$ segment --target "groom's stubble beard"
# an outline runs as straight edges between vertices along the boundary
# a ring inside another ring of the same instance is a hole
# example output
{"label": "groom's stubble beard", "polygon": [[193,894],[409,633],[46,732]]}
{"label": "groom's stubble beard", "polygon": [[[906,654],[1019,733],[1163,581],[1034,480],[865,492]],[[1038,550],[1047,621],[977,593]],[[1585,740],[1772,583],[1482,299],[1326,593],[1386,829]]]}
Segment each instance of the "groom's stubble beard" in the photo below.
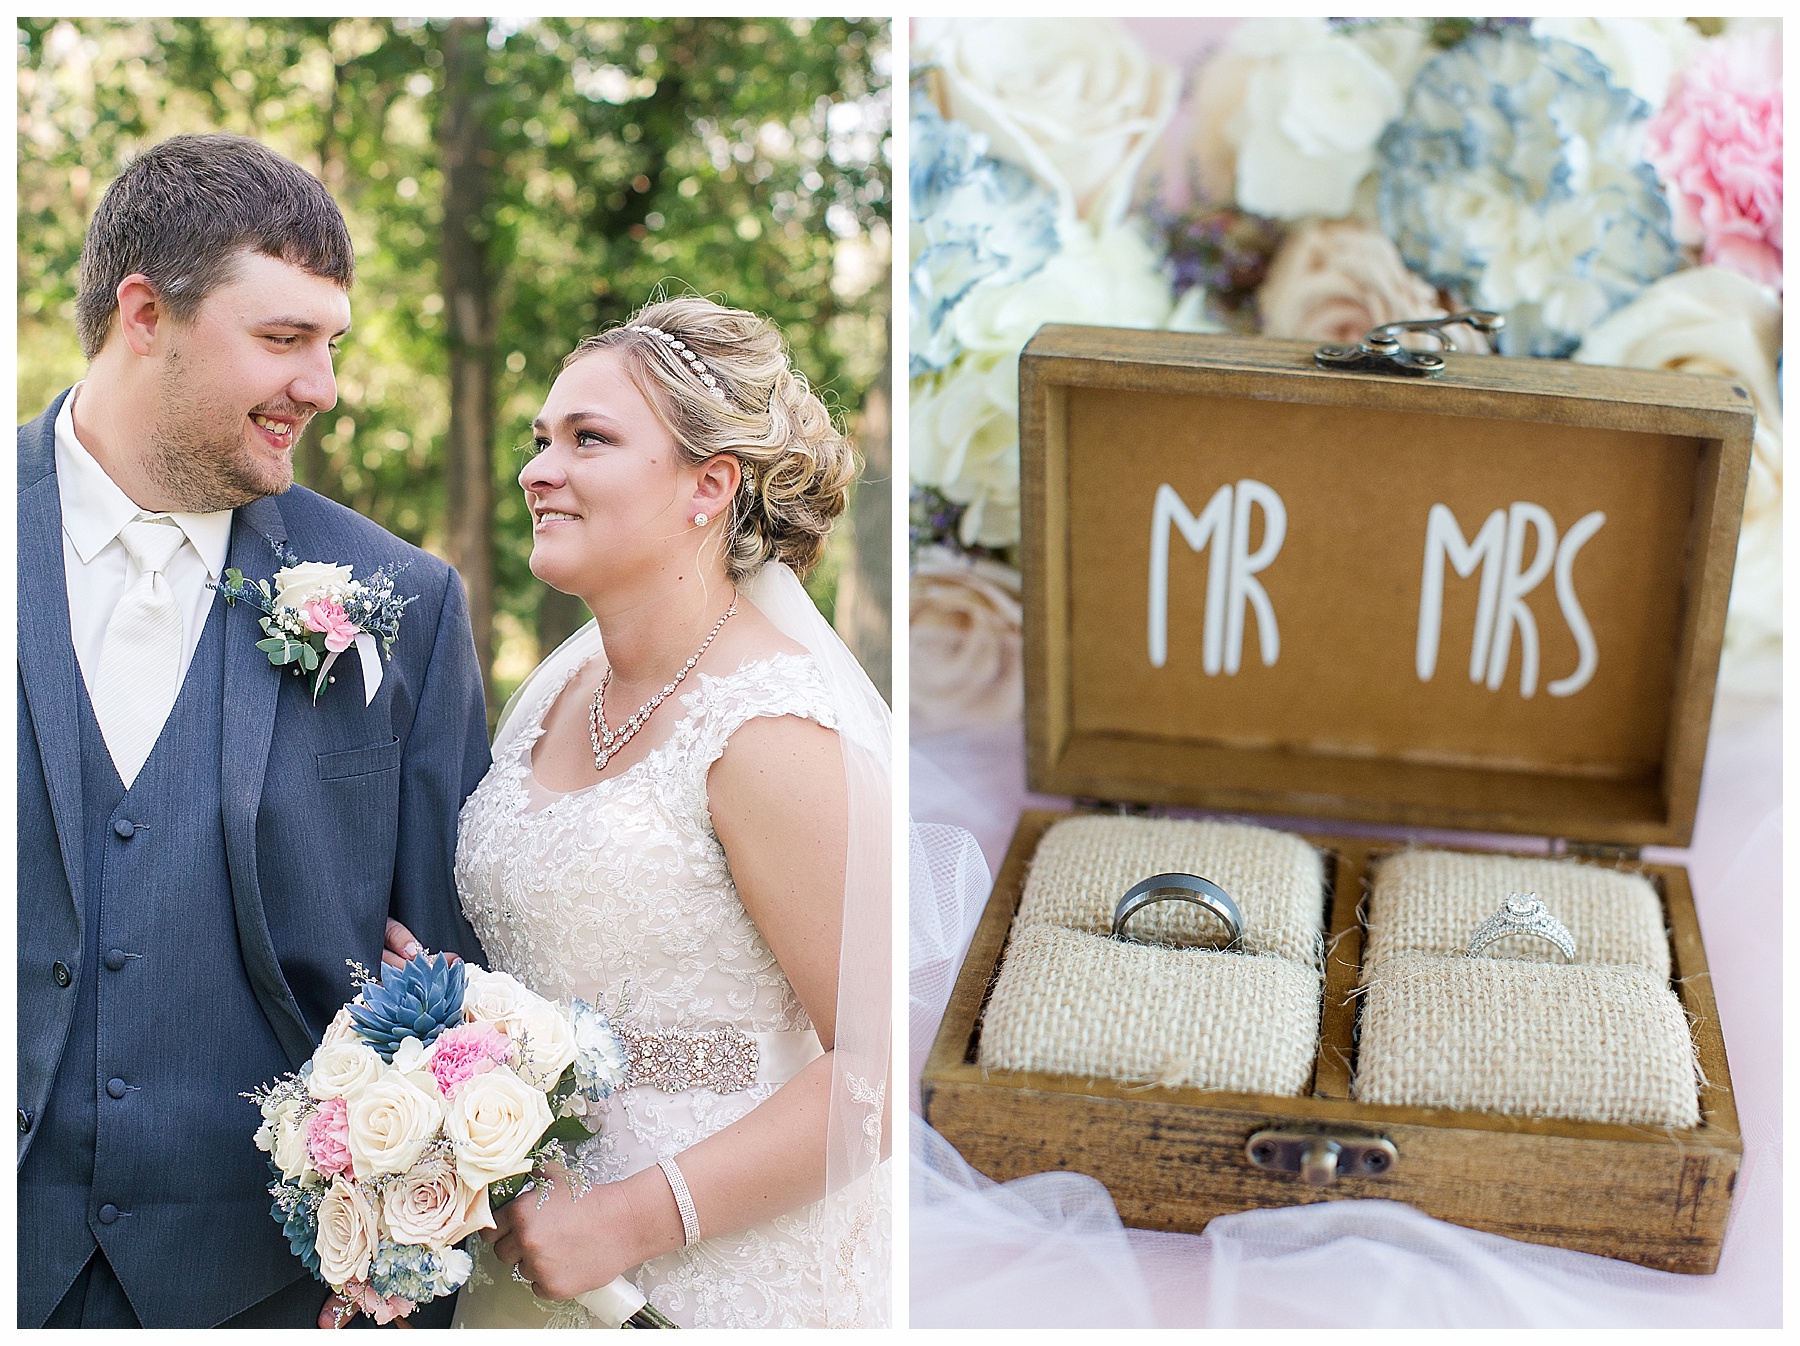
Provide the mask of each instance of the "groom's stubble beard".
{"label": "groom's stubble beard", "polygon": [[[236,403],[228,403],[187,374],[187,365],[177,350],[172,352],[159,381],[157,414],[151,420],[144,469],[182,511],[200,513],[237,508],[253,500],[285,491],[294,482],[292,446],[275,467],[257,458],[245,442],[247,413]],[[254,410],[300,416],[293,438],[296,446],[312,413],[285,401],[260,406]]]}

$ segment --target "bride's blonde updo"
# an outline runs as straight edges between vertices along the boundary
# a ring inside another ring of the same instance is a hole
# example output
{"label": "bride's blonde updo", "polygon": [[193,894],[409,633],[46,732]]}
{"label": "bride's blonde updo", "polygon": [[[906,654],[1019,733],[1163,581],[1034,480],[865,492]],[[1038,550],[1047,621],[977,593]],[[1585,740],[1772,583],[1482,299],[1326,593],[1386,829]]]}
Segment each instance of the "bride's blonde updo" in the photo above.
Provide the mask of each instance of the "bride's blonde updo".
{"label": "bride's blonde updo", "polygon": [[725,562],[729,577],[740,582],[771,558],[783,561],[803,578],[818,560],[835,520],[843,511],[858,468],[855,452],[801,373],[791,367],[781,332],[766,319],[692,295],[650,303],[624,324],[583,340],[564,361],[564,367],[597,350],[619,347],[636,381],[687,460],[696,464],[722,452],[738,459],[743,477],[727,525]]}

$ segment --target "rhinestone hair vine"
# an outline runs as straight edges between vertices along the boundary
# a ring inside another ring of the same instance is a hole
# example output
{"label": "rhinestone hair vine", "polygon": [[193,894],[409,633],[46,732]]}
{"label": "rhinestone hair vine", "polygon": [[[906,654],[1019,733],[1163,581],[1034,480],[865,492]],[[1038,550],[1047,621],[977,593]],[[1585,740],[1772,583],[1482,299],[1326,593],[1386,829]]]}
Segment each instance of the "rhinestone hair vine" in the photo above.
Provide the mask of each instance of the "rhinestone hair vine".
{"label": "rhinestone hair vine", "polygon": [[692,369],[694,373],[722,405],[727,403],[726,393],[698,355],[681,340],[655,326],[633,324],[628,330],[644,332],[663,342]]}

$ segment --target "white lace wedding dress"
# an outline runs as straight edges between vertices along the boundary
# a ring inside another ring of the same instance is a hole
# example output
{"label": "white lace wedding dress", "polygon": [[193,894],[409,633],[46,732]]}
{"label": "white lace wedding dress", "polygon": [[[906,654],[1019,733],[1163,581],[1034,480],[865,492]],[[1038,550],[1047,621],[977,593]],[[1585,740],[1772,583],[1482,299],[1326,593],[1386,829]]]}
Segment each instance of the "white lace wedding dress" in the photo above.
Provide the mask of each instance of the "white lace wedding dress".
{"label": "white lace wedding dress", "polygon": [[[565,794],[545,789],[534,777],[530,761],[547,711],[579,666],[516,707],[522,729],[510,738],[461,813],[456,869],[459,897],[491,963],[547,997],[601,1004],[623,1027],[641,1032],[734,1026],[750,1034],[806,1035],[818,1052],[806,1011],[740,901],[708,811],[707,774],[737,728],[756,716],[800,716],[837,729],[822,676],[810,656],[781,654],[750,662],[724,677],[698,673],[679,704],[685,713],[665,740],[635,766],[585,789]],[[824,1318],[822,1207],[820,1202],[740,1233],[705,1240],[627,1273],[657,1308],[683,1327],[822,1325]],[[583,1169],[596,1182],[621,1180],[727,1126],[776,1091],[771,1080],[728,1094],[703,1087],[674,1092],[639,1085],[622,1090],[609,1101],[603,1129],[578,1152]],[[588,1314],[576,1303],[540,1301],[479,1243],[475,1272],[459,1296],[458,1327],[589,1326]]]}

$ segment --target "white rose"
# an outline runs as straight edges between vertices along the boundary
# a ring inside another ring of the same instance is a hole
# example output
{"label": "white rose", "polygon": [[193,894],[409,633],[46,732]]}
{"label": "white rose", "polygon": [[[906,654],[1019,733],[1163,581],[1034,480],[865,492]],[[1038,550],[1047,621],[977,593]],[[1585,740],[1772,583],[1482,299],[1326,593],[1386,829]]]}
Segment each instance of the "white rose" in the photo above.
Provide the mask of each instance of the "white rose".
{"label": "white rose", "polygon": [[468,1020],[491,1023],[521,1049],[512,1066],[524,1078],[543,1089],[549,1089],[575,1058],[576,1046],[572,1027],[563,1011],[553,1002],[529,990],[507,974],[472,968],[466,974],[463,1009]]}
{"label": "white rose", "polygon": [[1637,298],[1594,326],[1572,358],[1577,362],[1720,375],[1740,383],[1750,395],[1757,417],[1750,475],[1728,615],[1727,650],[1731,659],[1751,659],[1780,647],[1781,628],[1782,409],[1775,365],[1781,349],[1782,305],[1773,292],[1737,272],[1709,266],[1675,272],[1651,284]]}
{"label": "white rose", "polygon": [[334,1179],[319,1204],[316,1248],[322,1278],[336,1289],[353,1280],[366,1280],[379,1239],[376,1212],[358,1188],[339,1177]]}
{"label": "white rose", "polygon": [[304,1127],[299,1115],[302,1109],[302,1100],[290,1094],[285,1094],[265,1105],[262,1111],[265,1124],[256,1131],[255,1142],[258,1148],[270,1154],[286,1181],[297,1181],[305,1174],[309,1158],[305,1142]]}
{"label": "white rose", "polygon": [[[952,317],[957,340],[968,351],[1018,353],[1043,323],[1069,323],[1134,328],[1160,328],[1168,321],[1173,305],[1169,284],[1149,243],[1135,227],[1125,225],[1097,233],[1077,223],[1059,229],[1060,249],[1034,274],[1014,284],[977,286],[956,309]],[[1016,387],[1011,402],[1016,409]]]}
{"label": "white rose", "polygon": [[931,548],[920,554],[910,584],[911,715],[914,733],[931,734],[985,724],[1019,720],[1023,707],[1021,598],[1019,573],[999,563],[955,555],[946,549]]}
{"label": "white rose", "polygon": [[360,1039],[349,1041],[328,1042],[315,1051],[312,1061],[312,1069],[307,1081],[309,1093],[316,1099],[341,1098],[348,1100],[381,1077],[386,1068],[376,1052]]}
{"label": "white rose", "polygon": [[361,1041],[352,1019],[349,1006],[344,1006],[336,1014],[322,1036],[322,1045]]}
{"label": "white rose", "polygon": [[1532,37],[1558,39],[1583,47],[1596,57],[1616,87],[1626,89],[1645,101],[1653,113],[1664,104],[1673,75],[1684,66],[1705,39],[1682,18],[1534,18],[1530,26]]}
{"label": "white rose", "polygon": [[[1407,270],[1392,242],[1378,231],[1350,220],[1308,223],[1290,233],[1275,256],[1256,298],[1264,336],[1344,343],[1357,343],[1372,328],[1392,321],[1443,316],[1445,312],[1433,287]],[[1485,353],[1489,347],[1481,335],[1468,327],[1450,328],[1457,349]],[[1437,349],[1437,343],[1427,335],[1416,342],[1420,349]]]}
{"label": "white rose", "polygon": [[1346,216],[1356,202],[1357,188],[1375,164],[1375,146],[1385,128],[1404,108],[1403,92],[1394,77],[1362,44],[1332,30],[1321,20],[1250,20],[1238,26],[1203,72],[1196,98],[1196,166],[1204,189],[1210,197],[1234,199],[1244,210],[1284,220]]}
{"label": "white rose", "polygon": [[1017,354],[966,356],[941,375],[913,381],[910,405],[910,467],[914,481],[937,489],[949,500],[965,507],[958,530],[964,544],[1000,548],[1015,544],[1020,538],[1017,400]]}
{"label": "white rose", "polygon": [[445,1115],[445,1131],[454,1143],[458,1173],[470,1185],[484,1185],[527,1171],[531,1151],[554,1121],[543,1094],[505,1067],[497,1068],[471,1078],[458,1090]]}
{"label": "white rose", "polygon": [[274,577],[275,600],[278,606],[297,610],[313,599],[330,590],[342,590],[350,583],[353,573],[352,567],[313,562],[304,562],[278,570]]}
{"label": "white rose", "polygon": [[485,1184],[469,1185],[459,1178],[454,1164],[445,1158],[431,1158],[416,1166],[387,1190],[381,1207],[386,1227],[393,1240],[444,1248],[457,1243],[479,1229],[495,1227]]}
{"label": "white rose", "polygon": [[357,1175],[366,1177],[405,1172],[417,1163],[426,1145],[436,1137],[443,1119],[442,1104],[398,1072],[390,1070],[348,1101],[347,1142]]}
{"label": "white rose", "polygon": [[1104,228],[1120,223],[1129,213],[1134,185],[1144,161],[1174,113],[1179,94],[1177,72],[1151,60],[1123,24],[1111,19],[991,19],[955,20],[920,18],[914,22],[913,57],[915,66],[936,66],[944,114],[988,136],[991,154],[1020,164],[1058,195],[1063,211]]}

